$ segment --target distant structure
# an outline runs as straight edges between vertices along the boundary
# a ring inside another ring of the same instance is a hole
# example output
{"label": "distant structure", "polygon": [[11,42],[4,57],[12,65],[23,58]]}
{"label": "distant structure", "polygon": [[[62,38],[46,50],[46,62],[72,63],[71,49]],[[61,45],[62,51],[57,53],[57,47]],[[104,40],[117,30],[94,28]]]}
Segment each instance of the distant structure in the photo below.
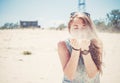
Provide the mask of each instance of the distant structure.
{"label": "distant structure", "polygon": [[85,8],[86,6],[85,0],[78,0],[78,11],[81,12],[82,11],[83,12],[87,10]]}
{"label": "distant structure", "polygon": [[38,25],[38,21],[20,21],[20,27],[26,28],[31,27],[36,27],[40,28],[40,25]]}

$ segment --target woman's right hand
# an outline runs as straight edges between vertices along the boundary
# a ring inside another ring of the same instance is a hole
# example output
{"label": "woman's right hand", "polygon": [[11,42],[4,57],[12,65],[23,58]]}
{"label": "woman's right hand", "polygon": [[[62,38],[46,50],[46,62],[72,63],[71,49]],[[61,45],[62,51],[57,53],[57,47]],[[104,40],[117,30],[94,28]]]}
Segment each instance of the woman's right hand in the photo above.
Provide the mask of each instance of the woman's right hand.
{"label": "woman's right hand", "polygon": [[73,48],[78,49],[80,49],[80,45],[81,46],[79,41],[76,39],[70,39],[70,44]]}

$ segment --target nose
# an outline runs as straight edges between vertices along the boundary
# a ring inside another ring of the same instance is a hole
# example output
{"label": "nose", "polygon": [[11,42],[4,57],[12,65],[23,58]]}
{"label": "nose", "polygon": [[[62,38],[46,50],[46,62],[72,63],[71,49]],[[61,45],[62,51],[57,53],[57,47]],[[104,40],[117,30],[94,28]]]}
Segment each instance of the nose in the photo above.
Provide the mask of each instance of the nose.
{"label": "nose", "polygon": [[78,25],[74,25],[74,29],[78,29],[80,27]]}

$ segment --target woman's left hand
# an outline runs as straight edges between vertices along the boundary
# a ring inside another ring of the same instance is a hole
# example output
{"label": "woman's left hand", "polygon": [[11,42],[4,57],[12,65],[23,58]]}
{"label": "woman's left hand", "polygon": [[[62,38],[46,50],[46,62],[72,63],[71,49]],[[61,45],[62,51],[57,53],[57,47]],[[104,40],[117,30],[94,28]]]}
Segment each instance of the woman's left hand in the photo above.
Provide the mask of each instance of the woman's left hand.
{"label": "woman's left hand", "polygon": [[89,40],[86,39],[82,40],[80,44],[81,46],[81,51],[88,50],[89,50],[90,40]]}

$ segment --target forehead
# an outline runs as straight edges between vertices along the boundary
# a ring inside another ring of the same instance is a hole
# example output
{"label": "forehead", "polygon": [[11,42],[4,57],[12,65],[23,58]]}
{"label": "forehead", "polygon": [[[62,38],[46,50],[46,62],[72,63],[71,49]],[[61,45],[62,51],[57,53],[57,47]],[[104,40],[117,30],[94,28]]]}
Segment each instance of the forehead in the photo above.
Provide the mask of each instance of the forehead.
{"label": "forehead", "polygon": [[83,18],[79,17],[76,17],[72,19],[72,23],[76,22],[80,22],[85,23],[85,20]]}

